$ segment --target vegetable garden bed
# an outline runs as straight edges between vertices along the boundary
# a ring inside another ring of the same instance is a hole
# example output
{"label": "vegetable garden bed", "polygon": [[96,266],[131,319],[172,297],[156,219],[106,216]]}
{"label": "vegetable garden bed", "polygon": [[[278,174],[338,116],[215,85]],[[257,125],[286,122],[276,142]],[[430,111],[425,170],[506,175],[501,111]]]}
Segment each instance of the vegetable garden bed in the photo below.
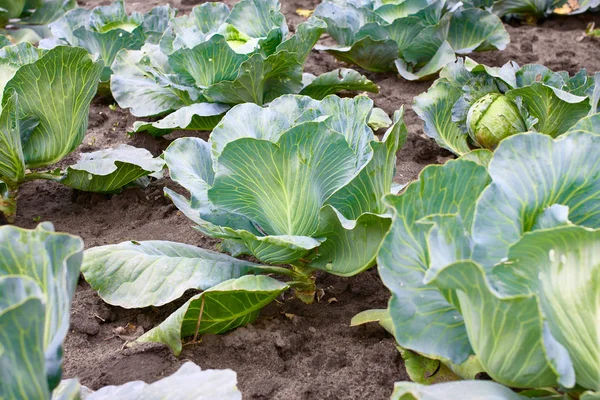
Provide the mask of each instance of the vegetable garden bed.
{"label": "vegetable garden bed", "polygon": [[[234,369],[238,375],[239,387],[247,399],[389,399],[395,381],[409,380],[394,340],[384,329],[374,324],[350,328],[351,318],[363,310],[385,308],[390,296],[374,268],[350,279],[318,273],[319,304],[307,305],[296,298],[269,304],[255,323],[220,336],[204,335],[200,345],[186,346],[177,358],[164,345],[146,344],[132,348],[123,347],[126,340],[157,325],[180,306],[191,294],[173,304],[157,308],[151,307],[139,310],[127,310],[106,305],[83,279],[79,282],[71,311],[71,328],[65,343],[64,377],[79,377],[81,383],[93,389],[140,379],[150,382],[171,374],[189,359],[204,369]],[[181,187],[166,178],[153,183],[146,189],[131,189],[114,196],[76,192],[69,188],[44,181],[28,182],[21,187],[16,223],[18,227],[34,228],[40,220],[51,220],[57,231],[68,232],[82,237],[87,248],[131,240],[168,240],[214,249],[217,242],[190,228],[192,224],[163,194],[164,186],[184,194]],[[555,71],[564,70],[574,74],[584,67],[591,73],[600,70],[600,40],[582,36],[589,22],[600,24],[600,15],[587,14],[565,17],[554,16],[534,26],[523,24],[506,25],[511,41],[506,50],[471,54],[473,60],[492,66],[500,66],[509,61],[542,64]],[[377,106],[391,114],[402,105],[406,106],[405,119],[409,138],[398,154],[395,182],[405,184],[417,178],[419,172],[427,165],[443,163],[454,156],[424,135],[421,121],[411,109],[412,99],[431,87],[432,81],[410,82],[399,78],[396,73],[373,73],[359,70],[380,87],[380,94],[369,94]],[[78,159],[79,154],[125,143],[148,149],[155,156],[160,154],[179,133],[163,138],[154,138],[146,134],[126,135],[136,118],[105,100],[96,98],[92,103],[88,131],[80,148],[61,162],[60,166],[70,165]],[[306,64],[306,71],[318,75],[344,66],[327,53],[312,51]],[[292,30],[305,19],[297,14],[296,9],[314,9],[320,2],[316,0],[283,0],[282,9]],[[129,1],[128,11],[146,11],[167,1]],[[167,2],[182,12],[186,12],[201,1],[174,0]],[[80,6],[89,8],[110,3],[104,0],[79,1]],[[207,139],[209,134],[198,134],[202,138]]]}

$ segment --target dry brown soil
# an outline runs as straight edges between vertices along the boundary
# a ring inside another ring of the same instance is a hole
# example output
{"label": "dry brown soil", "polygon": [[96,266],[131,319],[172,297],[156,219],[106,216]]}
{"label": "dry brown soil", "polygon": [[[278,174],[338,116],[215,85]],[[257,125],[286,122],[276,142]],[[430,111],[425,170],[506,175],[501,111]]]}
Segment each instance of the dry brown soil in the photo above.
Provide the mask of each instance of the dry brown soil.
{"label": "dry brown soil", "polygon": [[[353,315],[365,309],[385,307],[388,295],[378,278],[376,268],[350,279],[319,275],[317,284],[326,293],[321,302],[309,305],[292,298],[281,299],[266,308],[254,324],[221,336],[205,336],[202,343],[185,347],[178,359],[161,345],[147,345],[137,348],[124,348],[124,341],[114,334],[115,329],[131,324],[148,330],[164,319],[178,304],[156,309],[128,310],[105,305],[84,281],[80,283],[73,303],[71,330],[66,342],[64,371],[66,377],[79,377],[82,383],[93,388],[140,379],[149,382],[171,374],[185,361],[192,360],[203,368],[231,368],[238,373],[239,385],[246,399],[374,399],[388,399],[395,381],[408,379],[391,337],[378,326],[349,327]],[[130,240],[168,239],[213,249],[216,241],[205,237],[191,228],[191,224],[162,194],[164,186],[175,187],[174,183],[167,179],[155,183],[145,190],[134,189],[112,196],[79,193],[50,182],[32,182],[23,186],[16,225],[31,228],[40,220],[52,221],[57,229],[81,236],[88,247]],[[580,39],[588,22],[600,19],[591,13],[575,17],[554,17],[535,26],[507,25],[512,42],[506,51],[485,53],[472,56],[478,61],[498,66],[512,59],[520,63],[542,63],[555,70],[563,69],[573,73],[582,67],[592,71],[600,70],[600,41],[590,38]],[[422,125],[410,107],[413,97],[426,90],[432,82],[406,82],[393,73],[385,74],[365,73],[380,86],[380,93],[372,96],[376,105],[391,113],[404,104],[407,109],[405,119],[410,137],[398,156],[397,182],[405,183],[413,179],[428,164],[442,162],[449,156],[423,134]],[[154,139],[147,135],[127,136],[127,129],[135,119],[124,110],[109,108],[110,101],[96,99],[91,107],[89,129],[83,145],[77,150],[87,152],[124,143],[145,147],[157,156],[169,143],[169,139]],[[318,0],[282,0],[283,8],[292,29],[304,19],[296,14],[296,9],[313,9]],[[318,74],[341,66],[327,54],[312,52],[306,71]],[[146,11],[166,0],[129,1],[128,10]],[[169,4],[187,13],[200,0],[170,0]],[[90,7],[109,4],[110,0],[80,0],[80,6]],[[77,160],[77,151],[63,163]],[[196,134],[207,139],[207,133]]]}

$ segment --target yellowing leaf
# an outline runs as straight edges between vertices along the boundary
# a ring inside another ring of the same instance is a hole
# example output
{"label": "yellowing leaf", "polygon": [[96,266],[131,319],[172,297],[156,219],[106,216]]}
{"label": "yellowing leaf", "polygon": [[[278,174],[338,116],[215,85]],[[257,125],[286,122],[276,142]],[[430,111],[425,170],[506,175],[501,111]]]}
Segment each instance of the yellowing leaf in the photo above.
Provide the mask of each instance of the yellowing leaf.
{"label": "yellowing leaf", "polygon": [[296,12],[299,15],[306,18],[310,17],[313,14],[314,10],[302,9],[297,9]]}

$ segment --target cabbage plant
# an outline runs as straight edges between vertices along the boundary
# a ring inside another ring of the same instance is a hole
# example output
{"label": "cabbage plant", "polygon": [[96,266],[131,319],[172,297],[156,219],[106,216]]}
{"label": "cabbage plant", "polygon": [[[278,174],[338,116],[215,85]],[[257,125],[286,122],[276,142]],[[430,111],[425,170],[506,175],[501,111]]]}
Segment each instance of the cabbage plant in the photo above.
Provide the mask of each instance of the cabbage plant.
{"label": "cabbage plant", "polygon": [[0,0],[0,33],[4,34],[9,37],[15,42],[37,42],[41,39],[49,35],[47,24],[60,18],[63,14],[77,5],[75,0]]}
{"label": "cabbage plant", "polygon": [[[179,138],[163,153],[171,178],[190,193],[187,197],[167,188],[164,192],[203,234],[222,240],[220,248],[234,255],[251,255],[264,264],[253,263],[188,245],[164,241],[130,242],[93,248],[87,251],[82,271],[86,279],[107,303],[129,308],[163,305],[181,296],[188,289],[205,290],[191,298],[161,324],[143,335],[138,341],[164,342],[178,354],[182,347],[182,337],[195,339],[202,333],[220,333],[253,322],[261,308],[292,287],[299,298],[310,303],[315,292],[314,271],[319,270],[342,276],[354,275],[372,266],[383,236],[389,228],[391,220],[382,201],[384,195],[392,191],[397,151],[406,139],[406,129],[402,121],[402,109],[396,112],[383,139],[379,140],[368,124],[371,120],[383,124],[382,111],[373,108],[373,102],[366,96],[342,99],[332,95],[319,102],[306,96],[289,95],[278,98],[265,108],[249,103],[234,107],[214,130],[208,142],[198,138]],[[289,280],[282,282],[266,274],[286,275]]]}
{"label": "cabbage plant", "polygon": [[104,193],[114,192],[142,177],[162,170],[164,163],[161,159],[154,159],[148,151],[123,144],[115,149],[83,154],[80,161],[64,169],[44,170],[62,160],[82,143],[87,127],[90,102],[95,93],[103,66],[101,62],[94,61],[84,49],[61,46],[48,51],[40,50],[26,43],[0,49],[0,90],[3,94],[0,112],[0,215],[11,223],[15,218],[19,186],[26,182],[41,179],[56,181],[76,189]]}
{"label": "cabbage plant", "polygon": [[112,71],[110,67],[121,49],[133,49],[138,50],[146,43],[158,43],[167,27],[170,20],[175,17],[176,11],[167,5],[156,7],[144,15],[135,11],[129,15],[126,13],[124,1],[118,0],[110,5],[97,7],[93,9],[78,8],[70,11],[56,21],[52,22],[49,26],[52,36],[40,42],[40,48],[50,48],[60,45],[66,45],[85,48],[92,54],[98,54],[100,58],[105,64],[105,68],[101,77],[102,82],[108,82]]}
{"label": "cabbage plant", "polygon": [[[390,195],[385,199],[393,215],[392,225],[383,242],[377,259],[381,278],[392,294],[386,316],[380,316],[401,347],[443,362],[461,377],[467,363],[509,388],[531,389],[552,388],[555,393],[571,393],[578,398],[597,398],[600,389],[599,288],[600,221],[598,207],[600,203],[599,165],[596,155],[600,148],[599,113],[585,118],[559,138],[535,132],[517,134],[502,141],[493,154],[486,150],[479,150],[440,166],[430,166],[399,195]],[[517,399],[521,397],[499,394],[506,389],[490,386],[481,388],[489,395],[474,398]],[[403,385],[404,394],[422,392],[425,400],[439,391]],[[467,381],[461,389],[467,393],[471,383]]]}
{"label": "cabbage plant", "polygon": [[440,73],[440,77],[429,90],[414,99],[413,109],[425,123],[425,133],[436,140],[439,145],[458,155],[466,154],[473,148],[479,147],[492,150],[505,138],[520,132],[537,131],[556,137],[565,133],[582,118],[597,111],[600,89],[595,83],[599,76],[589,77],[584,69],[572,76],[565,72],[554,72],[542,65],[530,64],[519,67],[515,62],[510,62],[499,68],[484,66],[466,57],[446,66]]}
{"label": "cabbage plant", "polygon": [[150,385],[139,381],[117,386],[109,386],[95,392],[80,386],[76,379],[60,381],[62,373],[62,343],[68,333],[71,302],[77,285],[83,254],[83,243],[80,238],[67,234],[54,232],[52,224],[42,223],[34,231],[8,226],[0,227],[0,350],[0,398],[8,400],[32,399],[41,400],[77,400],[81,398],[96,400],[123,399],[127,400],[176,398],[181,399],[215,398],[230,400],[240,400],[242,394],[237,390],[235,372],[228,370],[202,370],[191,362],[185,364],[174,374]]}
{"label": "cabbage plant", "polygon": [[538,0],[534,1],[514,0],[477,0],[468,2],[480,7],[485,7],[500,17],[504,17],[508,19],[514,19],[512,18],[522,19],[528,22],[533,23],[539,19],[547,17],[553,14],[571,15],[583,13],[591,9],[594,9],[600,6],[600,1],[596,0]]}
{"label": "cabbage plant", "polygon": [[441,0],[335,0],[323,2],[316,9],[314,15],[327,22],[327,31],[336,42],[338,46],[318,46],[317,49],[325,50],[341,60],[371,71],[382,72],[397,70],[404,79],[411,80],[419,80],[432,77],[445,65],[454,61],[457,54],[466,54],[474,51],[503,50],[509,42],[509,36],[500,19],[489,11],[471,6],[464,7],[462,3],[454,4]]}
{"label": "cabbage plant", "polygon": [[312,48],[326,28],[322,21],[312,18],[298,26],[294,36],[288,37],[288,27],[277,0],[241,0],[230,10],[225,4],[213,2],[199,5],[188,15],[172,19],[159,44],[145,44],[141,50],[121,51],[112,66],[111,89],[114,97],[121,108],[129,108],[133,115],[139,117],[160,116],[164,118],[152,123],[138,122],[134,124],[134,132],[147,131],[154,135],[163,135],[177,129],[212,130],[231,106],[248,102],[264,105],[282,95],[300,93],[319,99],[342,90],[355,90],[377,92],[377,86],[353,70],[341,69],[326,73],[318,77],[302,73],[304,63]]}

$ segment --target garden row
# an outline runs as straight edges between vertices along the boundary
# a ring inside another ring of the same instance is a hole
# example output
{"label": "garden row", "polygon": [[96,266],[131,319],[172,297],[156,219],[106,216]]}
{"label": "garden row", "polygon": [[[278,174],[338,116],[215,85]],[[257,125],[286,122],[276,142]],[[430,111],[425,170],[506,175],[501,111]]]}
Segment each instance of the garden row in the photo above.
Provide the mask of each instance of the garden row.
{"label": "garden row", "polygon": [[[17,23],[12,39],[36,33],[41,45],[3,43],[0,55],[2,106],[0,117],[0,212],[9,223],[15,216],[20,185],[36,179],[51,180],[79,190],[114,194],[132,185],[145,186],[168,170],[170,178],[190,194],[186,196],[166,188],[165,194],[202,234],[221,240],[219,253],[182,243],[163,241],[131,241],[85,250],[80,238],[56,232],[46,222],[33,231],[7,226],[0,228],[0,398],[102,399],[122,395],[154,398],[180,389],[180,398],[240,398],[232,371],[203,371],[188,363],[175,375],[150,385],[135,383],[89,393],[74,380],[61,381],[62,344],[68,330],[70,305],[80,272],[106,303],[130,309],[171,304],[189,290],[199,290],[164,321],[131,343],[160,342],[179,355],[185,342],[194,344],[202,334],[218,334],[252,323],[264,307],[291,289],[300,300],[310,304],[316,295],[315,271],[351,277],[377,264],[382,281],[392,293],[387,310],[365,310],[353,319],[353,325],[377,321],[395,337],[414,383],[397,383],[393,399],[474,398],[525,399],[530,397],[591,400],[600,398],[599,248],[600,242],[600,149],[599,78],[583,70],[573,76],[537,65],[489,67],[456,55],[505,47],[509,38],[499,16],[542,17],[559,5],[553,3],[537,9],[499,2],[487,4],[452,4],[441,1],[326,1],[290,36],[278,3],[272,0],[242,0],[231,9],[220,3],[205,3],[181,18],[167,5],[143,14],[126,14],[122,1],[92,10],[73,8],[47,26],[32,27],[37,10]],[[407,139],[402,107],[391,118],[365,95],[337,98],[337,91],[377,91],[377,86],[355,70],[341,69],[316,76],[302,73],[306,57],[326,31],[340,46],[323,48],[342,60],[373,71],[396,69],[405,80],[440,75],[429,90],[415,98],[413,108],[424,123],[426,133],[459,158],[425,168],[417,180],[404,187],[394,183],[396,154]],[[158,117],[157,121],[138,121],[132,130],[161,136],[176,130],[212,130],[209,141],[187,136],[173,141],[160,157],[128,145],[86,154],[73,166],[51,169],[82,143],[93,96],[110,94],[136,117]],[[434,375],[421,370],[430,359],[440,361]],[[497,382],[473,380],[483,372]],[[578,12],[597,4],[582,4]]]}

